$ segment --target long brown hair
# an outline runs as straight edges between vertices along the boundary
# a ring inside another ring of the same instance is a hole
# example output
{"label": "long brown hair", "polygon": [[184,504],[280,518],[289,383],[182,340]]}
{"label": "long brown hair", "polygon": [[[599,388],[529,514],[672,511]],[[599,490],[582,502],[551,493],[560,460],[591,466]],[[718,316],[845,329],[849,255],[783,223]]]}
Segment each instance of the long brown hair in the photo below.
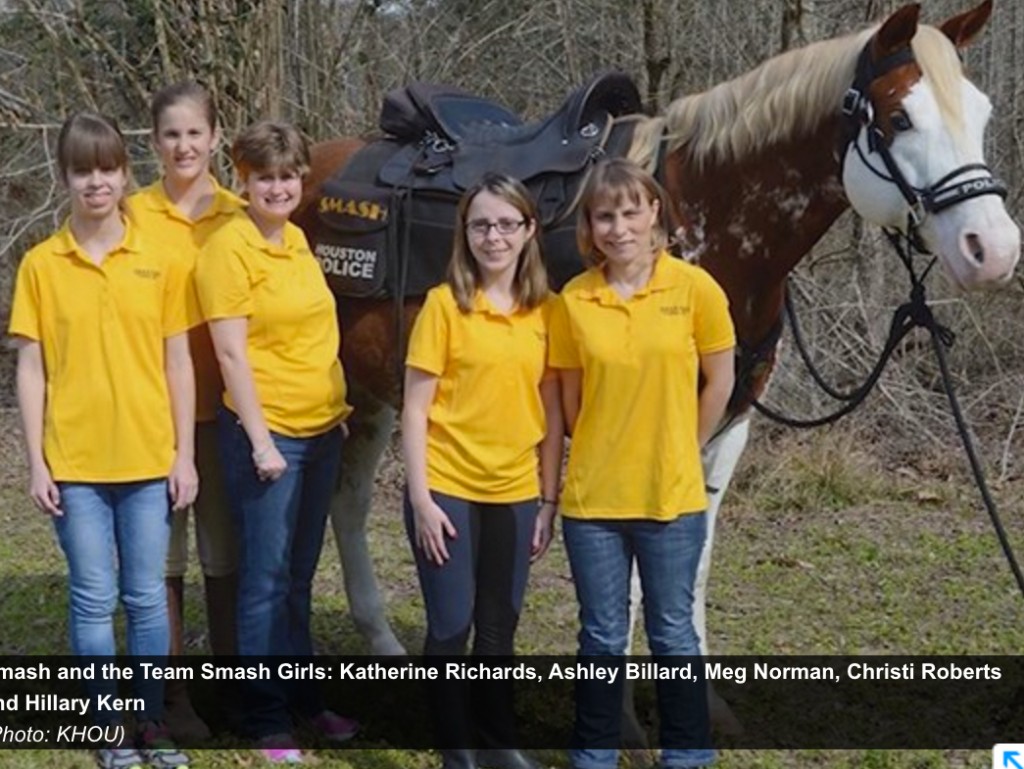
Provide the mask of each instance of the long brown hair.
{"label": "long brown hair", "polygon": [[539,239],[540,224],[536,206],[529,192],[520,181],[504,174],[488,173],[479,183],[466,190],[458,204],[452,253],[447,272],[447,280],[460,310],[465,314],[471,310],[474,297],[481,281],[480,271],[470,249],[466,230],[468,209],[478,194],[488,192],[514,207],[523,217],[527,226],[533,223],[535,227],[533,235],[527,240],[519,257],[512,288],[513,296],[518,306],[531,309],[541,304],[550,292]]}

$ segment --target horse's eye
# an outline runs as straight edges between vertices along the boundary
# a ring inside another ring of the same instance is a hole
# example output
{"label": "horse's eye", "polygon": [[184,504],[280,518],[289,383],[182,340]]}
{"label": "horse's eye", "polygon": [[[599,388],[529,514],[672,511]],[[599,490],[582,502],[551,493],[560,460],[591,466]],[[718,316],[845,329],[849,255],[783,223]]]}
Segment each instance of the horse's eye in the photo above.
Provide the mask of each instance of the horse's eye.
{"label": "horse's eye", "polygon": [[908,115],[902,110],[896,110],[890,114],[890,122],[894,131],[897,132],[904,132],[912,129],[913,125]]}

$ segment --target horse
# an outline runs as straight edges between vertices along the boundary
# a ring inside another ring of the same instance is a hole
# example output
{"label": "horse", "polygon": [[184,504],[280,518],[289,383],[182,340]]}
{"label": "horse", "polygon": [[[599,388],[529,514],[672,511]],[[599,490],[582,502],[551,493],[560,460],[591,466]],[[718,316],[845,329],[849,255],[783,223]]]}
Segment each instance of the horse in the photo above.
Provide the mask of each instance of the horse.
{"label": "horse", "polygon": [[[726,291],[738,338],[738,383],[726,423],[702,454],[709,494],[708,535],[696,584],[695,619],[704,654],[708,652],[704,607],[716,515],[749,434],[751,402],[763,392],[774,362],[787,275],[849,206],[870,223],[906,234],[939,258],[952,282],[968,291],[1009,281],[1020,255],[1020,230],[1004,208],[1005,192],[984,165],[983,135],[991,110],[988,98],[965,76],[959,53],[977,37],[991,15],[992,1],[987,1],[934,27],[919,24],[919,5],[905,5],[874,27],[779,54],[743,75],[698,94],[675,99],[661,117],[632,117],[638,122],[629,156],[659,173],[682,227],[680,235],[685,256],[709,271]],[[375,471],[390,436],[401,394],[399,353],[422,299],[407,297],[399,314],[390,299],[337,299],[344,338],[342,357],[355,405],[351,436],[344,450],[342,480],[331,513],[353,619],[375,655],[405,652],[388,623],[367,547],[366,526]],[[311,170],[295,220],[313,238],[321,225],[314,209],[320,187],[366,143],[362,139],[344,138],[313,145]]]}

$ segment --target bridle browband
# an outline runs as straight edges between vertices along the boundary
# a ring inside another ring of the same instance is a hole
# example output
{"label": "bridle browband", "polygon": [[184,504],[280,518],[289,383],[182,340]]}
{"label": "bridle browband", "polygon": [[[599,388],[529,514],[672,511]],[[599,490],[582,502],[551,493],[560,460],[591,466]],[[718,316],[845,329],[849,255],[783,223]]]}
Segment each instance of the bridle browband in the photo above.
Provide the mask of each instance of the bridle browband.
{"label": "bridle browband", "polygon": [[[1005,185],[993,175],[988,166],[982,163],[971,163],[958,167],[927,187],[922,188],[911,185],[897,164],[891,152],[891,139],[887,137],[879,124],[869,97],[869,86],[877,79],[902,66],[916,62],[910,45],[876,61],[872,61],[870,40],[859,55],[854,82],[843,97],[839,152],[840,176],[848,149],[852,145],[864,166],[878,178],[896,185],[908,206],[907,224],[905,234],[920,253],[928,253],[920,237],[919,228],[929,214],[935,214],[964,201],[985,195],[997,195],[1005,199],[1008,191]],[[874,166],[858,140],[862,127],[866,132],[868,154],[877,154],[884,165],[884,171]],[[965,174],[982,173],[963,180]]]}

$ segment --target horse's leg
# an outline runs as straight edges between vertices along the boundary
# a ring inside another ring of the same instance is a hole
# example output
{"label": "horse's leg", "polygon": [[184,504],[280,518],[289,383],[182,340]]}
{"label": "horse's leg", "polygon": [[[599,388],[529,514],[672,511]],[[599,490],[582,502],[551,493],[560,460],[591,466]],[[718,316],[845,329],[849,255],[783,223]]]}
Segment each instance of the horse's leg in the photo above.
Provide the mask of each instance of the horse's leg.
{"label": "horse's leg", "polygon": [[[736,421],[714,438],[702,451],[702,461],[706,484],[708,488],[707,531],[705,544],[698,567],[694,590],[693,620],[700,642],[702,655],[708,655],[705,606],[717,514],[749,435],[749,418],[743,418]],[[624,744],[645,747],[647,743],[645,733],[636,714],[632,683],[627,682],[624,692],[622,732]],[[709,683],[708,692],[710,716],[713,724],[720,731],[727,734],[737,733],[742,728],[726,702],[714,690]],[[627,651],[632,652],[635,628],[639,620],[643,596],[638,571],[634,565],[631,577],[629,631]]]}
{"label": "horse's leg", "polygon": [[[639,721],[635,708],[635,682],[627,679],[623,689],[622,732],[622,743],[628,748],[627,757],[633,765],[643,766],[654,763],[658,756],[648,753],[649,747],[646,733]],[[630,601],[627,644],[627,654],[631,654],[633,650],[635,631],[639,621],[643,596],[638,569],[634,560],[631,571],[630,582]]]}
{"label": "horse's leg", "polygon": [[[749,436],[749,418],[742,418],[735,421],[714,438],[702,451],[702,460],[706,485],[708,489],[707,530],[705,543],[700,560],[695,584],[693,613],[694,623],[700,642],[701,653],[705,656],[709,654],[706,629],[706,594],[709,577],[717,514],[726,491]],[[710,716],[713,725],[720,731],[727,734],[737,734],[742,728],[729,706],[708,683],[708,696]]]}
{"label": "horse's leg", "polygon": [[370,510],[376,470],[391,435],[395,417],[394,409],[365,392],[353,387],[348,396],[356,407],[351,433],[343,448],[342,467],[339,488],[331,503],[331,521],[342,566],[346,592],[352,616],[358,630],[367,640],[373,655],[405,655],[405,650],[392,631],[387,618],[368,548],[366,523]]}

